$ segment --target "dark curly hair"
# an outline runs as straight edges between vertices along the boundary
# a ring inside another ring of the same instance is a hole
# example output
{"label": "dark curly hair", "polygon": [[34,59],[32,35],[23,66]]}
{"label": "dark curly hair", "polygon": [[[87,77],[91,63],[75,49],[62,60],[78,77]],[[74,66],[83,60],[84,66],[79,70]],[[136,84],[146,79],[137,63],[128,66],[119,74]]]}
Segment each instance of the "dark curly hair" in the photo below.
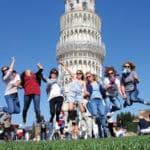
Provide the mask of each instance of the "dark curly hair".
{"label": "dark curly hair", "polygon": [[129,61],[127,61],[123,63],[122,67],[123,67],[127,64],[129,64],[131,68],[131,70],[135,70],[136,68],[136,67],[133,62]]}
{"label": "dark curly hair", "polygon": [[105,77],[108,77],[109,75],[109,71],[113,71],[114,75],[117,76],[118,75],[116,71],[113,66],[109,66],[111,67],[106,67],[105,70]]}

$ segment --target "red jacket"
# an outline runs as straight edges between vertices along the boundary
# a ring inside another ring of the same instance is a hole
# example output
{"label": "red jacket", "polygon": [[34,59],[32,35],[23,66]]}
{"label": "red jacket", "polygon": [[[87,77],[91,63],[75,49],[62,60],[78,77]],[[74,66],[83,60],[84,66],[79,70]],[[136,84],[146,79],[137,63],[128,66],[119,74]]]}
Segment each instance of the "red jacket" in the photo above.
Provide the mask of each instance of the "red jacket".
{"label": "red jacket", "polygon": [[40,86],[38,82],[35,74],[31,75],[33,76],[25,76],[24,79],[24,91],[25,91],[24,95],[28,95],[33,94],[40,95]]}

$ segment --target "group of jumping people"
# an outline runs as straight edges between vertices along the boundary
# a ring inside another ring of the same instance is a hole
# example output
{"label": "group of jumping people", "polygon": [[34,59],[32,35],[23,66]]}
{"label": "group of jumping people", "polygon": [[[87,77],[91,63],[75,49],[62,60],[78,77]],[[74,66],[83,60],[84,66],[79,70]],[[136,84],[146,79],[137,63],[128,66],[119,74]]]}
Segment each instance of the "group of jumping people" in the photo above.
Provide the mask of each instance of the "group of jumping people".
{"label": "group of jumping people", "polygon": [[[59,124],[60,118],[60,114],[63,110],[64,102],[67,106],[67,116],[65,120],[66,124],[74,120],[74,111],[77,107],[82,119],[83,118],[86,118],[87,111],[89,113],[89,117],[95,122],[98,127],[98,137],[108,137],[108,117],[112,115],[116,111],[122,109],[122,106],[120,100],[120,96],[123,100],[123,107],[131,106],[135,102],[141,103],[146,105],[150,105],[150,102],[138,97],[139,92],[137,86],[139,79],[135,70],[136,66],[132,62],[128,61],[124,62],[122,66],[122,71],[119,76],[117,72],[113,66],[107,67],[105,68],[104,79],[97,78],[98,75],[96,75],[89,71],[84,74],[82,70],[77,70],[75,74],[70,70],[64,62],[59,62],[59,65],[65,70],[60,74],[56,68],[52,68],[49,73],[48,77],[44,76],[43,66],[37,63],[38,71],[35,73],[30,70],[26,70],[20,74],[14,69],[15,59],[13,56],[10,66],[5,66],[1,68],[2,76],[2,80],[6,83],[5,96],[5,100],[8,107],[0,107],[0,115],[7,114],[11,115],[20,113],[20,103],[18,95],[18,89],[24,89],[24,102],[22,114],[22,121],[25,125],[27,121],[27,113],[30,105],[33,100],[35,115],[36,113],[36,124],[41,124],[40,101],[41,89],[40,91],[41,81],[46,82],[46,91],[48,99],[50,114],[49,125],[53,128]],[[66,96],[64,90],[63,81],[65,74],[69,74],[71,78],[71,82],[69,84],[69,90]],[[88,126],[89,134],[90,138],[92,134],[92,131]]]}

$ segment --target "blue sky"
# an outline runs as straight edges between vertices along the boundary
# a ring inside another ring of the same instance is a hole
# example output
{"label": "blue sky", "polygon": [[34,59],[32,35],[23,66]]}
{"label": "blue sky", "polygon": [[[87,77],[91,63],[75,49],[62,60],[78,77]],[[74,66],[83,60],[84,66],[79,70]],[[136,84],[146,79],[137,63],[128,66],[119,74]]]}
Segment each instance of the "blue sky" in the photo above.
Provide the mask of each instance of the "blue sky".
{"label": "blue sky", "polygon": [[[59,39],[59,18],[64,12],[64,0],[4,0],[0,0],[0,67],[10,64],[12,56],[15,56],[16,60],[15,69],[20,73],[28,68],[35,72],[37,69],[36,65],[39,61],[45,68],[44,74],[48,76],[49,70],[53,67],[57,67],[56,54],[56,45]],[[121,70],[121,66],[124,61],[129,60],[133,61],[137,67],[137,72],[140,78],[139,91],[140,89],[140,97],[150,100],[149,89],[150,82],[148,77],[150,72],[149,69],[150,58],[149,50],[150,48],[149,42],[150,28],[150,0],[96,0],[96,12],[101,16],[102,22],[102,39],[106,46],[106,55],[104,63],[104,66],[108,66],[113,65],[120,74]],[[49,118],[49,110],[46,93],[45,92],[45,85],[43,82],[41,89],[42,89],[41,100],[41,112],[48,121]],[[140,104],[135,104],[129,108],[124,109],[121,111],[127,111],[136,112],[142,109],[147,109],[150,107]],[[0,79],[0,105],[2,106],[6,105],[4,97],[5,84]],[[29,110],[27,122],[30,125],[35,118],[32,104]],[[18,115],[13,115],[13,122],[20,124],[22,121],[22,112]],[[22,111],[23,105],[23,90],[19,90],[19,95]]]}

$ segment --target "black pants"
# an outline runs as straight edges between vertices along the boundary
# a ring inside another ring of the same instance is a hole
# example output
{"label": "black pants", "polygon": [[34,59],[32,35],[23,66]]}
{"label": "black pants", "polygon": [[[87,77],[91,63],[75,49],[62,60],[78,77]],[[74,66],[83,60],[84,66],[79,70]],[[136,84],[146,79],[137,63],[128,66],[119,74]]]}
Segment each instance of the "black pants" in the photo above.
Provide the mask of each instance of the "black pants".
{"label": "black pants", "polygon": [[115,132],[114,134],[113,128],[113,126],[114,128],[113,123],[108,123],[108,128],[111,136],[114,137],[115,137]]}
{"label": "black pants", "polygon": [[11,127],[7,127],[9,128],[4,128],[4,140],[7,141],[12,140],[11,133]]}
{"label": "black pants", "polygon": [[49,101],[50,111],[51,119],[50,117],[50,122],[53,122],[53,118],[54,118],[56,112],[56,120],[58,123],[59,119],[59,115],[61,111],[61,109],[63,102],[64,98],[61,96],[57,97],[54,98]]}
{"label": "black pants", "polygon": [[46,129],[42,130],[44,129],[41,129],[41,134],[40,132],[41,138],[41,140],[46,140],[47,138]]}

